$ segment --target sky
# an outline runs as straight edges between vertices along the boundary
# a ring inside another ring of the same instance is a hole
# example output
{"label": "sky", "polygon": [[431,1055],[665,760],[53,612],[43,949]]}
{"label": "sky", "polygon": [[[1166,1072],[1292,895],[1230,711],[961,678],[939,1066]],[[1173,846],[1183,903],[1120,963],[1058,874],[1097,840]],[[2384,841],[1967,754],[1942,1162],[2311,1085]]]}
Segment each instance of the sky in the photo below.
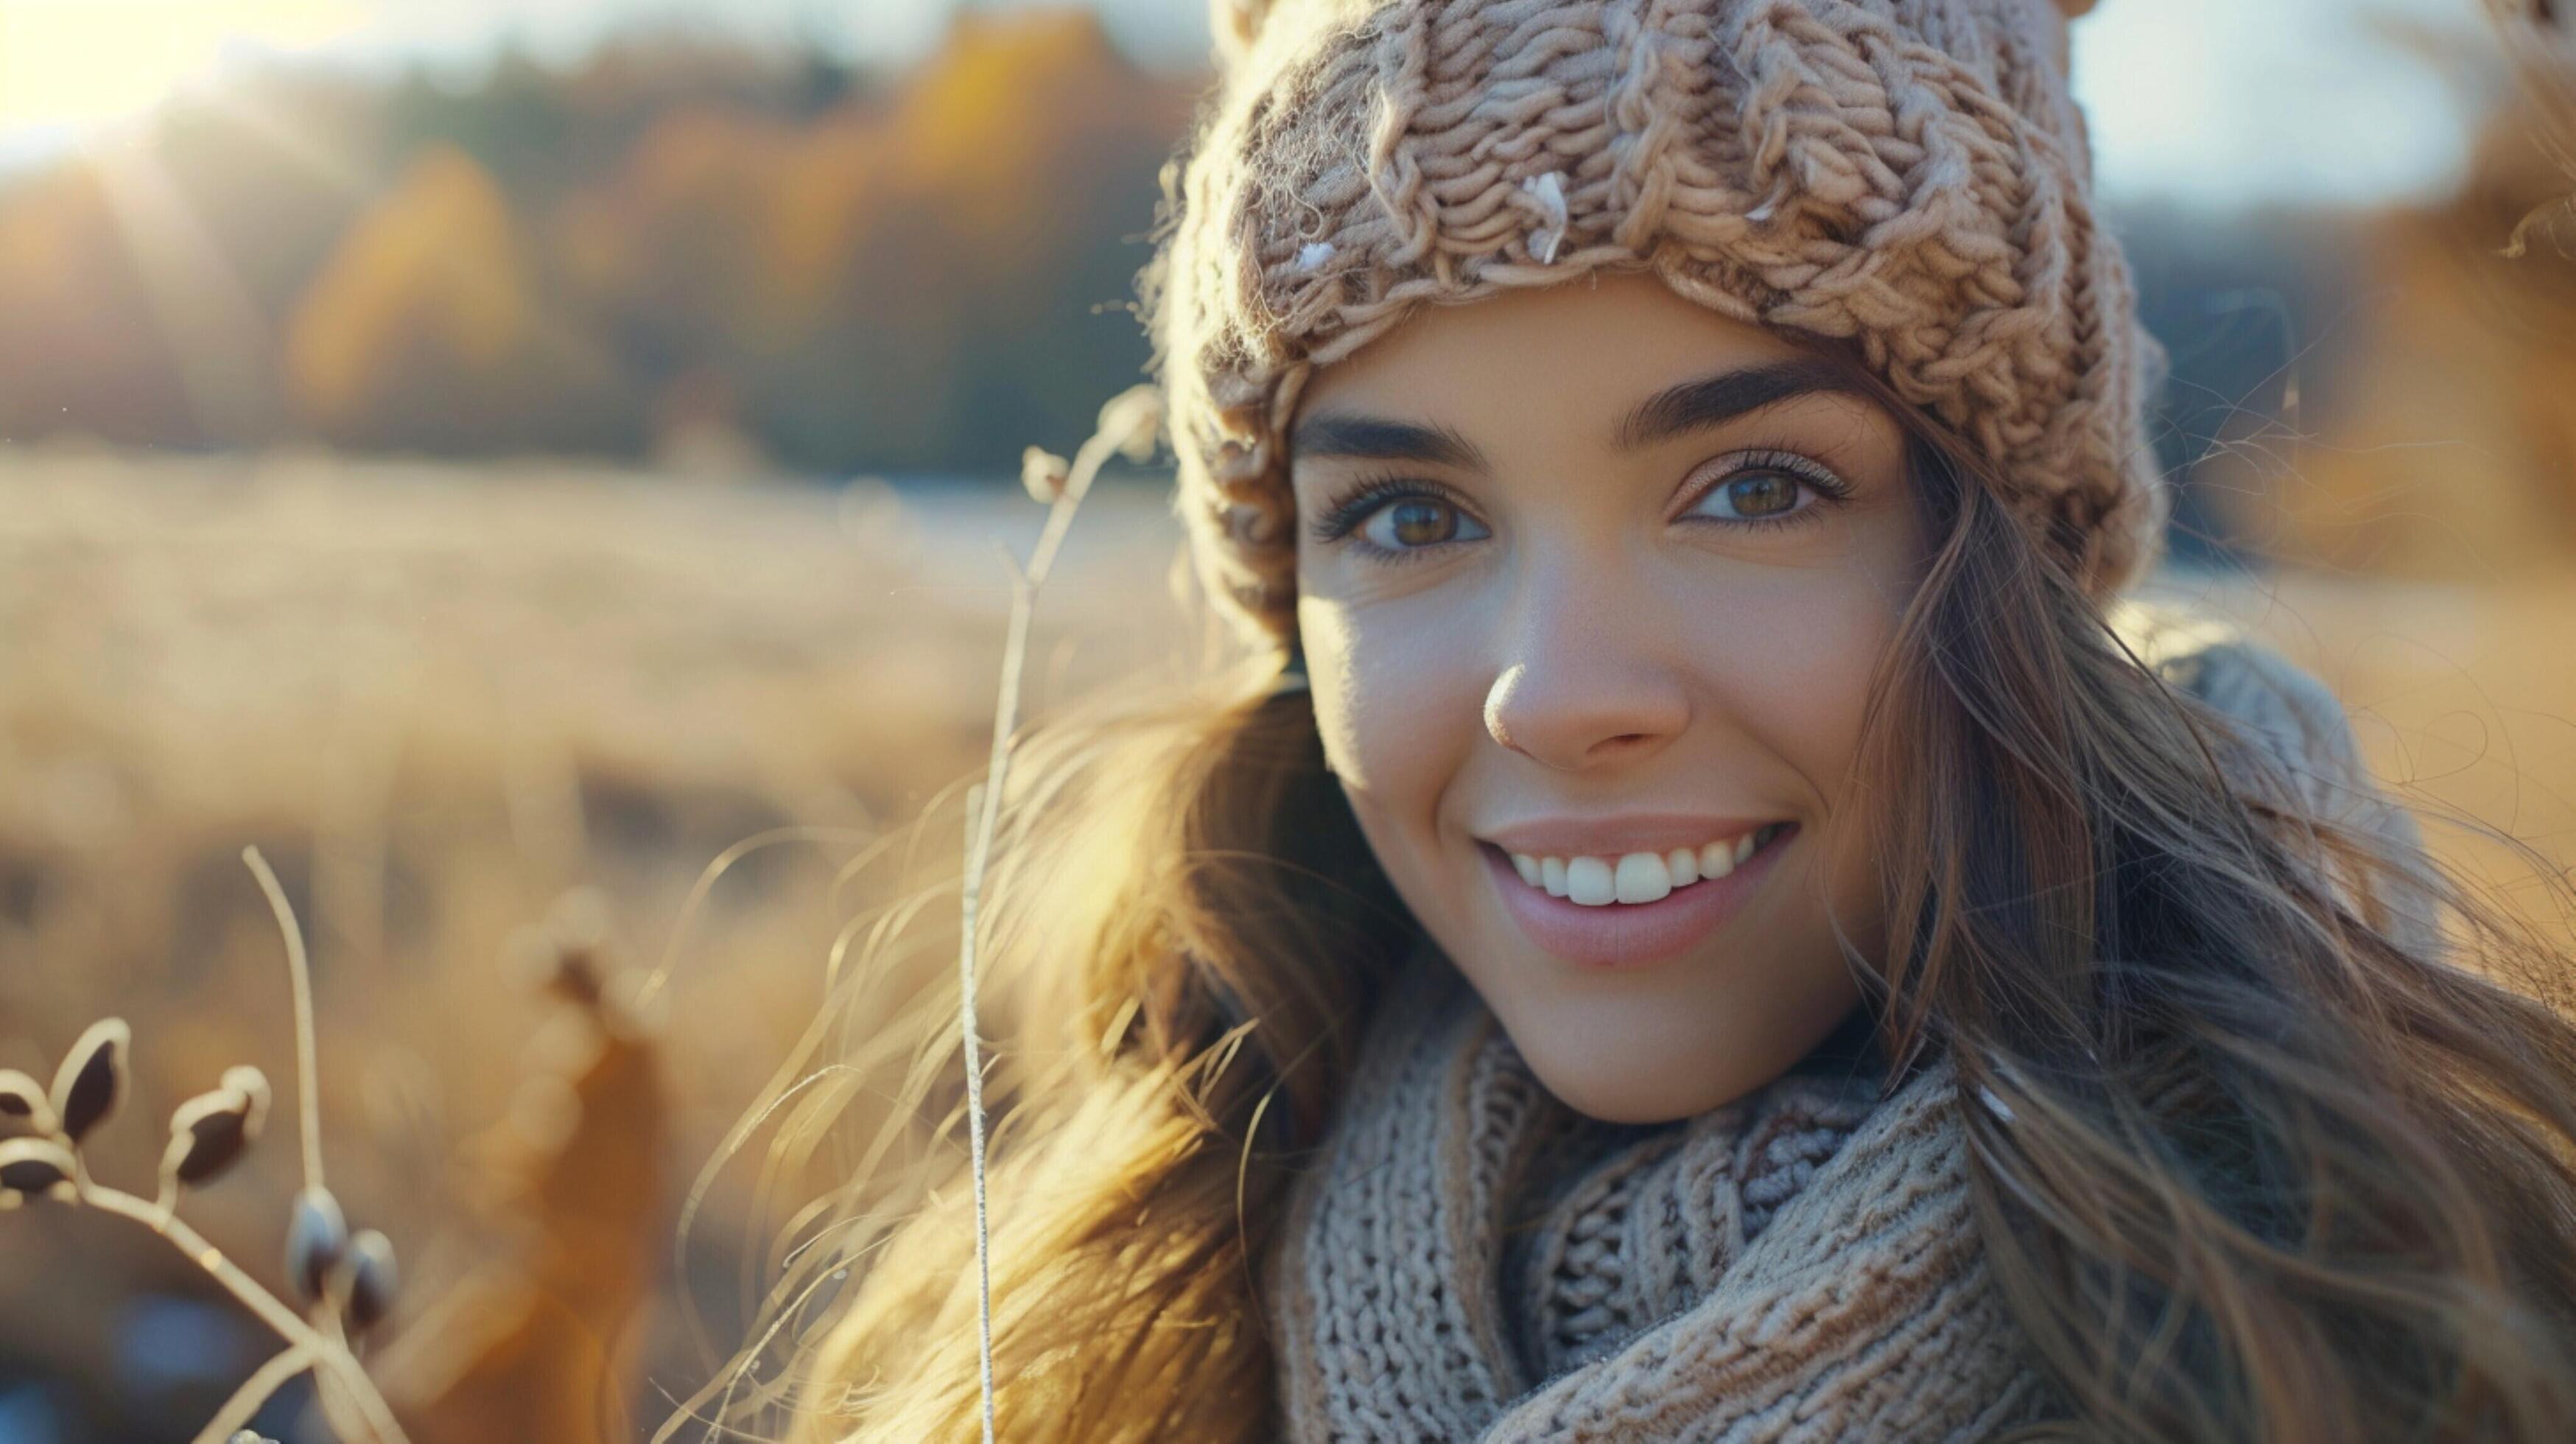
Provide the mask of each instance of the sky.
{"label": "sky", "polygon": [[[2373,19],[2392,16],[2477,38],[2479,0],[2105,0],[2077,27],[2075,87],[2091,118],[2103,192],[2115,202],[2156,198],[2218,209],[2266,201],[2363,204],[2436,192],[2465,156],[2470,118],[2465,90],[2385,38]],[[1025,0],[0,0],[0,164],[58,151],[233,63],[280,54],[379,66],[417,62],[470,67],[506,41],[566,61],[622,26],[679,24],[758,39],[814,41],[853,58],[895,61],[928,50],[955,9],[1009,10]],[[1191,65],[1207,54],[1206,0],[1091,0],[1129,50],[1154,64]]]}

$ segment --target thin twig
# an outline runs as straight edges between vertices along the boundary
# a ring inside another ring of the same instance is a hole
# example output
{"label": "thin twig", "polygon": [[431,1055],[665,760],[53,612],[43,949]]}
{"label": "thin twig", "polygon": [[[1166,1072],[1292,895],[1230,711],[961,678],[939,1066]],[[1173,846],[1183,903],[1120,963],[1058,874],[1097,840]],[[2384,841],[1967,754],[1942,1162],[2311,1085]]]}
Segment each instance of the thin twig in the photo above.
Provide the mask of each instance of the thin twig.
{"label": "thin twig", "polygon": [[[986,1145],[976,993],[976,936],[981,886],[990,843],[992,809],[982,804],[991,793],[987,784],[970,789],[967,797],[968,865],[962,895],[961,1012],[977,1248],[979,1353],[983,1438],[989,1444],[996,1435],[991,1330],[988,1202],[985,1171]],[[991,770],[998,773],[1002,760],[997,756]]]}
{"label": "thin twig", "polygon": [[331,1370],[356,1400],[383,1444],[407,1444],[407,1438],[376,1388],[347,1348],[323,1335],[258,1284],[185,1221],[139,1197],[111,1187],[85,1181],[79,1185],[79,1198],[85,1204],[146,1226],[200,1266],[245,1307],[290,1345],[311,1352],[316,1363]]}
{"label": "thin twig", "polygon": [[[134,1213],[178,1244],[291,1343],[311,1347],[350,1397],[382,1444],[404,1444],[406,1437],[384,1399],[350,1351],[343,1336],[335,1302],[316,1302],[314,1321],[300,1319],[179,1220],[170,1208],[157,1208],[152,1217]],[[285,945],[294,1004],[298,1065],[299,1121],[306,1190],[325,1192],[319,1123],[317,1039],[309,961],[299,926],[274,871],[255,845],[246,847],[242,854],[272,909]],[[120,1212],[109,1200],[127,1200],[138,1210],[152,1207],[113,1190],[98,1189],[100,1205]]]}
{"label": "thin twig", "polygon": [[320,1190],[325,1186],[318,1117],[317,1047],[309,963],[301,934],[276,876],[256,845],[245,847],[243,857],[266,896],[285,941],[293,995],[298,1063],[298,1090],[304,1181],[307,1190]]}
{"label": "thin twig", "polygon": [[194,1444],[225,1444],[238,1431],[248,1427],[258,1411],[287,1381],[313,1367],[317,1356],[305,1346],[294,1345],[273,1357],[252,1374],[195,1436]]}
{"label": "thin twig", "polygon": [[977,1016],[978,913],[1011,760],[1028,639],[1038,592],[1052,569],[1075,514],[1102,465],[1121,444],[1105,425],[1083,445],[1068,471],[1064,487],[1052,501],[1044,527],[1025,567],[1013,566],[1013,597],[1004,652],[986,780],[968,793],[968,856],[961,892],[960,1019],[965,1064],[978,1281],[978,1329],[983,1441],[991,1444],[995,1436],[995,1395],[991,1313],[991,1278],[983,1072]]}

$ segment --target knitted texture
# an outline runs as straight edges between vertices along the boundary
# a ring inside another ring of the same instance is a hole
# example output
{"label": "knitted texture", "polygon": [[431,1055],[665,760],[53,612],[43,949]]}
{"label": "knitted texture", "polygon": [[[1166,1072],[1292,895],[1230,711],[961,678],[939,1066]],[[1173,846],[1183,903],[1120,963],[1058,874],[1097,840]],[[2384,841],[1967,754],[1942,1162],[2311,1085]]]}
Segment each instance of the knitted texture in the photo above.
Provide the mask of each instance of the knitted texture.
{"label": "knitted texture", "polygon": [[2058,57],[2044,0],[1215,0],[1218,36],[1229,63],[1179,175],[1170,232],[1147,289],[1181,477],[1179,500],[1208,590],[1259,631],[1284,639],[1293,632],[1294,531],[1283,435],[1307,378],[1433,302],[1452,303],[1601,270],[1650,270],[1682,296],[1741,320],[1838,343],[1974,449],[1997,477],[2007,502],[2103,596],[2149,562],[2167,508],[2142,420],[2163,356],[2138,325],[2127,263],[2091,214],[2088,142]]}
{"label": "knitted texture", "polygon": [[[1543,1090],[1492,1016],[1444,958],[1426,950],[1383,997],[1323,1167],[1300,1181],[1272,1288],[1287,1435],[1293,1440],[1968,1440],[2032,1417],[2053,1399],[1986,1276],[1968,1200],[1963,1137],[1950,1116],[1957,1084],[1946,1062],[1934,1061],[1880,1102],[1876,1079],[1790,1073],[1747,1098],[1666,1129],[1633,1130],[1582,1118]],[[1543,1200],[1525,1237],[1507,1242],[1512,1203],[1535,1195]]]}

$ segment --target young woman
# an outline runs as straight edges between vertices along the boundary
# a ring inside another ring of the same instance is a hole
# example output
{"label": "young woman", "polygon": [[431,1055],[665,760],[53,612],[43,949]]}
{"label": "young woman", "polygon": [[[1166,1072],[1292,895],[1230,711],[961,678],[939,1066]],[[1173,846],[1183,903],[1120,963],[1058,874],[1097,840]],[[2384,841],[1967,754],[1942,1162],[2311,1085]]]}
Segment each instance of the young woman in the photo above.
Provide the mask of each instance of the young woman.
{"label": "young woman", "polygon": [[[2117,248],[2092,219],[2084,129],[2066,91],[2064,16],[2042,0],[1219,0],[1226,71],[1188,155],[1149,294],[1198,570],[1252,659],[1187,695],[1108,701],[1024,748],[987,891],[989,981],[1005,1049],[989,1183],[996,1424],[1005,1440],[1972,1439],[2026,1432],[2132,1439],[2564,1438],[2576,1410],[2576,1034],[2551,1006],[2564,980],[2423,865],[2406,818],[2369,790],[2333,700],[2268,654],[2143,621],[2117,598],[2151,556],[2164,511],[2142,422],[2156,367]],[[843,1270],[858,1280],[792,1370],[798,1440],[972,1438],[981,1426],[974,1218],[954,1148],[902,1160],[898,1130],[808,1215],[780,1311]],[[910,1049],[909,1105],[955,1078],[953,993],[865,1027],[863,1066]]]}

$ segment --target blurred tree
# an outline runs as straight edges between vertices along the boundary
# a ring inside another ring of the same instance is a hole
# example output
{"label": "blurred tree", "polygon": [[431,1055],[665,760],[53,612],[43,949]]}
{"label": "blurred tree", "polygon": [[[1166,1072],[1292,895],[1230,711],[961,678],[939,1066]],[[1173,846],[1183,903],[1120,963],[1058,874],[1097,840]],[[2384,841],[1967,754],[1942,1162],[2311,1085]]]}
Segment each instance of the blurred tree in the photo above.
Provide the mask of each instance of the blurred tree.
{"label": "blurred tree", "polygon": [[560,266],[651,391],[712,368],[731,380],[751,426],[784,459],[804,469],[1007,470],[1028,438],[1078,430],[1103,391],[1136,376],[1146,349],[1125,308],[1158,192],[1156,172],[1186,118],[1191,87],[1128,64],[1087,11],[996,19],[967,14],[932,58],[883,99],[857,92],[805,125],[737,104],[683,108],[664,116],[638,142],[613,181],[570,198],[556,233]]}
{"label": "blurred tree", "polygon": [[367,211],[316,279],[291,319],[286,346],[287,389],[300,415],[318,434],[346,444],[470,452],[613,449],[633,445],[634,411],[611,358],[590,340],[559,325],[539,298],[516,220],[498,185],[468,154],[439,145],[424,152],[396,187]]}
{"label": "blurred tree", "polygon": [[1005,21],[967,14],[903,99],[891,123],[906,180],[950,233],[948,271],[969,271],[972,280],[949,288],[960,315],[959,379],[947,394],[947,446],[960,461],[1003,470],[1030,439],[1081,432],[1101,395],[1138,377],[1146,348],[1128,307],[1159,193],[1159,168],[1188,115],[1196,91],[1140,73],[1116,51],[1089,10]]}
{"label": "blurred tree", "polygon": [[478,83],[468,87],[450,86],[415,68],[388,100],[385,127],[386,157],[398,166],[415,153],[451,147],[466,154],[518,196],[531,196],[578,181],[580,163],[588,159],[574,143],[577,128],[562,81],[514,46],[504,49]]}
{"label": "blurred tree", "polygon": [[1116,50],[1089,11],[961,17],[934,55],[903,77],[876,77],[814,52],[785,54],[673,34],[626,37],[563,72],[511,51],[468,79],[416,71],[387,86],[281,72],[179,106],[113,172],[86,162],[0,188],[0,425],[16,436],[79,428],[123,441],[240,444],[307,434],[344,445],[476,454],[522,448],[643,453],[665,416],[738,429],[796,470],[1009,471],[1027,440],[1081,431],[1101,395],[1137,376],[1147,352],[1128,308],[1158,196],[1157,170],[1186,121],[1196,80],[1141,71]]}

